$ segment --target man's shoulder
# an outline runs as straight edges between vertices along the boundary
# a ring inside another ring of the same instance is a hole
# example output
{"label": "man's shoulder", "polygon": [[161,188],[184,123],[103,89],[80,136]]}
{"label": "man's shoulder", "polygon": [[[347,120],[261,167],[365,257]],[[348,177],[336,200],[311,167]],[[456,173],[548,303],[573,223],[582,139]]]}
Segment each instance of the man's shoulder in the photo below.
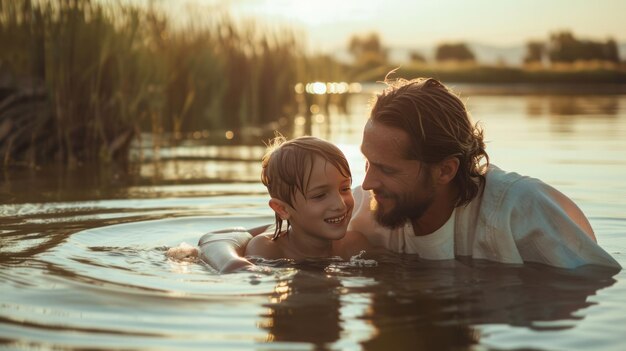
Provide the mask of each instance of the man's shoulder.
{"label": "man's shoulder", "polygon": [[515,172],[511,172],[503,170],[495,165],[490,164],[485,174],[485,177],[488,185],[494,185],[501,186],[510,185],[530,178]]}
{"label": "man's shoulder", "polygon": [[550,198],[546,195],[553,192],[549,186],[540,180],[532,177],[524,176],[518,173],[505,171],[494,165],[490,165],[485,175],[486,180],[484,189],[473,201],[460,211],[457,217],[467,217],[468,222],[474,221],[473,217],[478,216],[491,225],[494,225],[493,221],[497,218],[505,218],[513,211],[518,210],[539,204]]}
{"label": "man's shoulder", "polygon": [[501,169],[494,165],[490,165],[486,173],[486,183],[484,191],[484,197],[488,197],[492,201],[505,197],[531,197],[544,192],[550,187],[547,184],[536,178],[525,176],[515,172],[508,172]]}

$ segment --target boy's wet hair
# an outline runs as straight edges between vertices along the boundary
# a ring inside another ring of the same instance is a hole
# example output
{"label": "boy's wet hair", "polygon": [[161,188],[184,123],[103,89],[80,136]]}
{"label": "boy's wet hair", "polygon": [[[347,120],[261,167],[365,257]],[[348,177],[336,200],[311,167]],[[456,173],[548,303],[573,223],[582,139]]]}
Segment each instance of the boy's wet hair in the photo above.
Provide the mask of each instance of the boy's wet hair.
{"label": "boy's wet hair", "polygon": [[[262,159],[261,181],[266,186],[271,197],[285,202],[293,208],[293,201],[298,190],[304,196],[308,185],[313,168],[313,163],[316,156],[320,157],[333,166],[344,176],[351,179],[351,174],[348,162],[341,150],[330,142],[311,136],[304,136],[287,141],[285,137],[279,135],[270,141],[266,152]],[[282,231],[283,220],[276,213],[276,228],[274,233],[273,240],[277,239]],[[287,232],[291,224],[287,220]]]}

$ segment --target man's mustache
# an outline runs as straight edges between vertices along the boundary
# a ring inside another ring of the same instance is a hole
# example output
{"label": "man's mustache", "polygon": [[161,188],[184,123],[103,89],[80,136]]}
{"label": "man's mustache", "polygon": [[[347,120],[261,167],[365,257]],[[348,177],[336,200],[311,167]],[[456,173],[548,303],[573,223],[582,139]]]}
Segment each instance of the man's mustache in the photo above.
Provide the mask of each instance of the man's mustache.
{"label": "man's mustache", "polygon": [[378,190],[372,189],[370,191],[372,195],[383,198],[394,198],[395,196],[395,194],[382,190]]}

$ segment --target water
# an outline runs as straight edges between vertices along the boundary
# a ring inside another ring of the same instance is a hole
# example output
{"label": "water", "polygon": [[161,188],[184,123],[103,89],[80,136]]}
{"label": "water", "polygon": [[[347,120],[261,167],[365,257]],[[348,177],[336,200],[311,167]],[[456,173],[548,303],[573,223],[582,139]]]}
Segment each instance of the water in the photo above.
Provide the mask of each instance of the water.
{"label": "water", "polygon": [[[306,350],[310,349],[383,350],[494,349],[581,350],[622,350],[626,316],[626,273],[587,269],[571,272],[531,264],[522,268],[468,261],[428,262],[409,256],[388,255],[379,258],[377,267],[358,267],[339,262],[317,262],[268,268],[268,272],[220,275],[204,264],[167,261],[164,251],[182,242],[195,243],[202,232],[232,226],[254,226],[271,222],[265,191],[258,181],[258,160],[264,148],[203,146],[169,149],[161,160],[138,165],[130,176],[116,169],[98,170],[86,166],[74,172],[56,168],[3,170],[0,188],[0,349],[211,349]],[[626,267],[626,99],[626,94],[495,94],[459,86],[475,118],[484,124],[491,161],[502,168],[541,178],[574,199],[589,217],[601,245]],[[350,160],[356,184],[363,180],[364,162],[359,152],[360,135],[366,114],[367,96],[353,97],[350,115],[330,114],[313,125],[313,133],[339,144]]]}

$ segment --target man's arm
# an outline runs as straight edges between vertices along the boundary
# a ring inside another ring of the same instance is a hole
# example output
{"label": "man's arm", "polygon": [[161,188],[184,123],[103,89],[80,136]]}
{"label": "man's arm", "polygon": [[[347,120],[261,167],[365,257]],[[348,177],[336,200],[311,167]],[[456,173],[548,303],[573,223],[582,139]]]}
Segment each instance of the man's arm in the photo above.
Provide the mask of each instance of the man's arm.
{"label": "man's arm", "polygon": [[595,235],[585,215],[571,199],[552,187],[536,179],[525,179],[515,183],[509,191],[513,196],[500,204],[500,210],[508,214],[506,226],[511,231],[522,259],[526,261],[537,262],[564,268],[574,268],[588,264],[619,268],[619,263],[597,244]]}

